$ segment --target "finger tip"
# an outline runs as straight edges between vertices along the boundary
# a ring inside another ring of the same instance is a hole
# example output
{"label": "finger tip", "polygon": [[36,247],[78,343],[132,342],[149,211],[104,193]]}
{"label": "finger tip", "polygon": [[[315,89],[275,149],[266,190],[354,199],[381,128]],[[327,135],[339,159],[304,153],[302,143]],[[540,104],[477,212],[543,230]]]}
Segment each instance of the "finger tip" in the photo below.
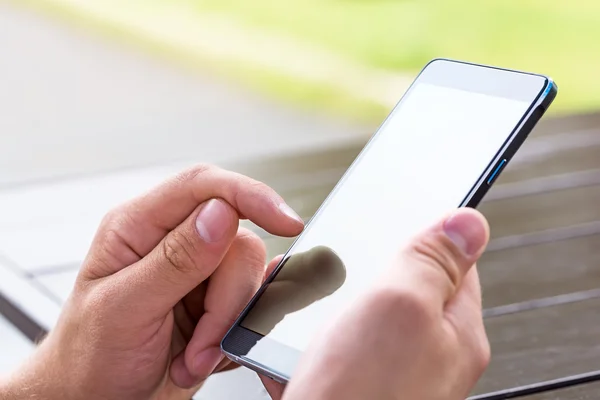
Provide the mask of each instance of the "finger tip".
{"label": "finger tip", "polygon": [[300,224],[286,220],[281,223],[275,224],[270,224],[267,228],[267,226],[262,227],[270,234],[282,237],[291,238],[295,237],[299,235],[303,232],[304,228],[304,224]]}
{"label": "finger tip", "polygon": [[460,208],[448,216],[443,223],[443,229],[448,237],[465,253],[473,256],[481,254],[485,248],[489,240],[489,225],[486,219],[481,213],[476,210],[467,208]]}
{"label": "finger tip", "polygon": [[281,254],[272,259],[267,265],[264,278],[265,280],[272,274],[275,269],[279,264],[285,255]]}
{"label": "finger tip", "polygon": [[489,223],[486,217],[479,211],[473,208],[469,207],[462,207],[459,208],[449,215],[446,221],[459,219],[463,221],[471,226],[487,238],[490,230]]}
{"label": "finger tip", "polygon": [[170,375],[171,379],[176,386],[185,389],[189,389],[193,387],[199,383],[199,379],[190,373],[189,369],[185,366],[185,360],[182,353],[175,358],[171,364],[170,371]]}
{"label": "finger tip", "polygon": [[279,211],[288,219],[294,224],[297,226],[302,227],[304,226],[304,221],[296,211],[286,203],[284,202],[283,202],[279,204]]}
{"label": "finger tip", "polygon": [[267,272],[268,272],[272,270],[280,263],[284,256],[285,255],[281,254],[276,256],[267,264]]}
{"label": "finger tip", "polygon": [[219,346],[211,346],[195,353],[188,348],[186,351],[186,355],[184,361],[187,371],[189,371],[192,376],[196,377],[197,382],[205,379],[212,374],[225,357]]}
{"label": "finger tip", "polygon": [[305,226],[305,222],[301,219],[297,220],[293,220],[290,229],[292,236],[296,236],[300,234],[304,230]]}

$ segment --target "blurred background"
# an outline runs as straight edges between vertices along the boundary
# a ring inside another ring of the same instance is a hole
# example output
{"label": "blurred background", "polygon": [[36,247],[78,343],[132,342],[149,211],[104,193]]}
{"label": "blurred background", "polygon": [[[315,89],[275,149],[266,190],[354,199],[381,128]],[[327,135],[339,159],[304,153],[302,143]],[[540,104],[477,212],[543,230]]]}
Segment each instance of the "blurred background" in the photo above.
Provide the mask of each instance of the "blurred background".
{"label": "blurred background", "polygon": [[[185,166],[198,162],[212,162],[246,173],[275,187],[303,217],[308,219],[421,68],[432,58],[445,57],[547,74],[555,79],[561,91],[549,113],[481,207],[491,220],[494,239],[480,267],[484,289],[487,324],[495,354],[500,354],[476,392],[481,393],[585,372],[600,359],[600,350],[589,351],[595,332],[595,311],[600,270],[595,250],[600,243],[600,129],[600,80],[595,78],[600,67],[600,2],[589,0],[555,1],[379,0],[0,0],[0,271],[0,372],[8,372],[33,349],[31,341],[52,327],[67,296],[97,224],[106,210],[150,187]],[[198,399],[264,399],[266,395],[251,372],[240,370],[215,377],[198,395]],[[270,256],[283,252],[290,242],[260,233],[267,243]],[[544,329],[549,321],[582,329]]]}

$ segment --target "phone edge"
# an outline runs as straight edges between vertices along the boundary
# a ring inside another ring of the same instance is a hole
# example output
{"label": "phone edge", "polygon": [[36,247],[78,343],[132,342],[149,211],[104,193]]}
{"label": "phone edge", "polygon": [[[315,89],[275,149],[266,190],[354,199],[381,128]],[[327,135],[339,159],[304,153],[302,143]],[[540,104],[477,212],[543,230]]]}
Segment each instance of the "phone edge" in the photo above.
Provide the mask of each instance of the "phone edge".
{"label": "phone edge", "polygon": [[[545,113],[555,98],[558,92],[558,88],[556,84],[550,77],[542,75],[536,75],[545,78],[546,83],[531,106],[523,116],[515,129],[495,155],[488,166],[480,176],[471,190],[465,197],[459,206],[460,207],[476,208],[481,202],[489,190],[495,183],[534,128]],[[492,178],[492,182],[486,182],[502,160],[505,160],[500,169]]]}

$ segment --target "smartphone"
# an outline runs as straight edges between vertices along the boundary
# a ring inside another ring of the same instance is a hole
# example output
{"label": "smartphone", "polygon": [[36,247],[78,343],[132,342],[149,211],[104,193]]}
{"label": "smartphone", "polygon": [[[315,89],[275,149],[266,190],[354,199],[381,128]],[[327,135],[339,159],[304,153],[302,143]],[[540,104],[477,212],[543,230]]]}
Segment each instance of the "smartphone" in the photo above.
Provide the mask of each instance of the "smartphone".
{"label": "smartphone", "polygon": [[222,350],[232,360],[283,383],[289,380],[303,352],[322,327],[367,290],[390,264],[401,247],[413,236],[456,207],[476,207],[556,96],[558,86],[547,76],[437,58],[428,63],[384,122],[375,133],[293,244],[277,267],[241,314],[221,343]]}

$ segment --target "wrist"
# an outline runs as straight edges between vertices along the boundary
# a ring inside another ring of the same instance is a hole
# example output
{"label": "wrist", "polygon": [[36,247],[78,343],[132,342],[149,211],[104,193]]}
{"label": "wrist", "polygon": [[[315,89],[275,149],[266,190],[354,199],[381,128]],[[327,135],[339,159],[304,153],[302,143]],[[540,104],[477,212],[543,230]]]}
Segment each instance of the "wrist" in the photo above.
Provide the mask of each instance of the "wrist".
{"label": "wrist", "polygon": [[63,399],[67,400],[72,398],[65,388],[61,386],[60,370],[54,363],[48,362],[51,358],[45,357],[46,353],[46,349],[40,346],[29,359],[11,374],[0,380],[0,399],[5,400],[22,399],[26,398],[31,399],[44,399],[53,400]]}

